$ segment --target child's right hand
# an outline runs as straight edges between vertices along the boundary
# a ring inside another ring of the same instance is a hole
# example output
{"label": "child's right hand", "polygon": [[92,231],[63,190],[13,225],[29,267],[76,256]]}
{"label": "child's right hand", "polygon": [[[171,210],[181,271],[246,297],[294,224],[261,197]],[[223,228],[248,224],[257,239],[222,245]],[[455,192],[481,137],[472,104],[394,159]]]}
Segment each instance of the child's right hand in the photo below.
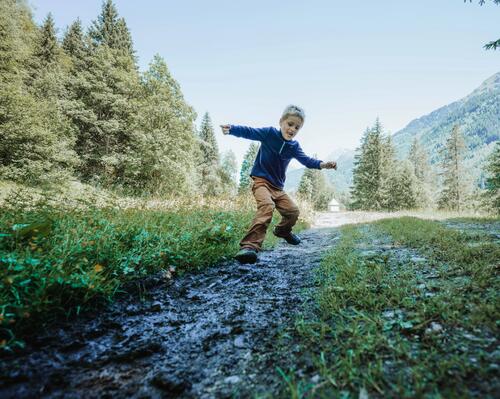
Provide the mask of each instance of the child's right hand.
{"label": "child's right hand", "polygon": [[225,125],[220,125],[221,129],[222,129],[222,133],[225,135],[229,134],[229,133],[231,126],[232,125],[227,124]]}
{"label": "child's right hand", "polygon": [[333,169],[337,170],[337,163],[334,161],[330,161],[328,162],[323,162],[320,164],[320,168],[323,169]]}

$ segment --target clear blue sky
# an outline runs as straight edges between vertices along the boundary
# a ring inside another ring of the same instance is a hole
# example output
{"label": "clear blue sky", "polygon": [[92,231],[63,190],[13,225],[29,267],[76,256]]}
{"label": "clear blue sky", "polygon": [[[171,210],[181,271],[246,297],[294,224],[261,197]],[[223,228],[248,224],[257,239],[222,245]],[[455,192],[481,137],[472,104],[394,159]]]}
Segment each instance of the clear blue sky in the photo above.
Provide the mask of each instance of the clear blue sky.
{"label": "clear blue sky", "polygon": [[[206,110],[210,113],[215,127],[222,123],[244,124],[257,127],[277,124],[282,109],[289,103],[296,103],[306,109],[306,123],[297,138],[306,152],[323,157],[340,148],[355,148],[364,130],[379,116],[387,131],[395,133],[413,119],[467,95],[487,78],[500,70],[500,51],[485,51],[482,47],[486,42],[500,38],[500,7],[489,1],[481,8],[476,0],[472,4],[461,0],[397,0],[361,1],[331,0],[289,1],[263,0],[244,1],[214,0],[210,1],[114,0],[120,15],[124,16],[131,31],[140,66],[144,70],[156,52],[164,57],[174,77],[180,84],[186,99],[196,110],[200,118]],[[78,16],[87,28],[101,11],[101,0],[70,1],[66,0],[28,0],[34,10],[36,21],[40,23],[51,11],[61,34]],[[246,140],[224,136],[216,129],[220,150],[233,149],[240,161],[249,144]]]}

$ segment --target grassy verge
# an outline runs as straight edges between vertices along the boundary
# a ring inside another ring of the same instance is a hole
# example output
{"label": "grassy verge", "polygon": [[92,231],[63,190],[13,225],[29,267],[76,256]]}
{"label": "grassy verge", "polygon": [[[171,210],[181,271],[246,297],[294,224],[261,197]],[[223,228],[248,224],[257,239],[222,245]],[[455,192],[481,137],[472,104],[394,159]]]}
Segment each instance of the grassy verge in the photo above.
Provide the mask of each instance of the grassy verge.
{"label": "grassy verge", "polygon": [[303,352],[299,363],[309,364],[308,374],[314,378],[298,378],[291,372],[283,374],[291,397],[359,397],[364,396],[404,398],[409,397],[493,397],[500,384],[497,375],[499,358],[498,349],[498,294],[500,286],[496,269],[500,253],[499,245],[489,236],[476,233],[471,234],[447,229],[437,222],[418,220],[413,217],[379,221],[371,225],[343,227],[339,244],[326,255],[318,272],[317,306],[314,311],[298,319],[296,325]]}
{"label": "grassy verge", "polygon": [[[0,347],[12,349],[23,344],[17,337],[30,332],[55,319],[77,313],[99,302],[110,300],[122,288],[124,283],[158,272],[169,278],[174,269],[177,273],[194,271],[231,257],[237,251],[239,243],[254,215],[254,204],[243,198],[240,203],[215,203],[211,205],[179,205],[168,210],[97,208],[90,207],[59,210],[52,206],[0,209]],[[278,240],[270,233],[263,247],[271,247]],[[303,221],[298,224],[299,230],[307,224]]]}

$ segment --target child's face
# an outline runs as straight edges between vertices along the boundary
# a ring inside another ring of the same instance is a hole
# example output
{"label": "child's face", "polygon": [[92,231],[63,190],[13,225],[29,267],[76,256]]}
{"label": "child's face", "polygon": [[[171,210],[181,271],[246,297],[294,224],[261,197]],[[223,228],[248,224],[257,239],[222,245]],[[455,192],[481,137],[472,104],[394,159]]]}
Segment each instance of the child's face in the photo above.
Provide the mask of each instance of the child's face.
{"label": "child's face", "polygon": [[292,140],[296,135],[302,126],[303,125],[303,121],[300,117],[296,116],[287,116],[286,118],[280,119],[280,123],[281,133],[283,138],[288,141]]}

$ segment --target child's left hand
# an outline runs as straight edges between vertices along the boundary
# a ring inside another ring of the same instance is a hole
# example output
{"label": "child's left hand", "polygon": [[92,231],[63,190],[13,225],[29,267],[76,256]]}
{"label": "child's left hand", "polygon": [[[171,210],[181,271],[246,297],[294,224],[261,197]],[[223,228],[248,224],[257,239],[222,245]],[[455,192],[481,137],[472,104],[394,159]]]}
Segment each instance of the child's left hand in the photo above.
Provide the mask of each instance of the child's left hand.
{"label": "child's left hand", "polygon": [[227,124],[225,125],[220,125],[221,129],[222,129],[222,133],[225,135],[229,134],[229,133],[231,126],[232,125]]}

